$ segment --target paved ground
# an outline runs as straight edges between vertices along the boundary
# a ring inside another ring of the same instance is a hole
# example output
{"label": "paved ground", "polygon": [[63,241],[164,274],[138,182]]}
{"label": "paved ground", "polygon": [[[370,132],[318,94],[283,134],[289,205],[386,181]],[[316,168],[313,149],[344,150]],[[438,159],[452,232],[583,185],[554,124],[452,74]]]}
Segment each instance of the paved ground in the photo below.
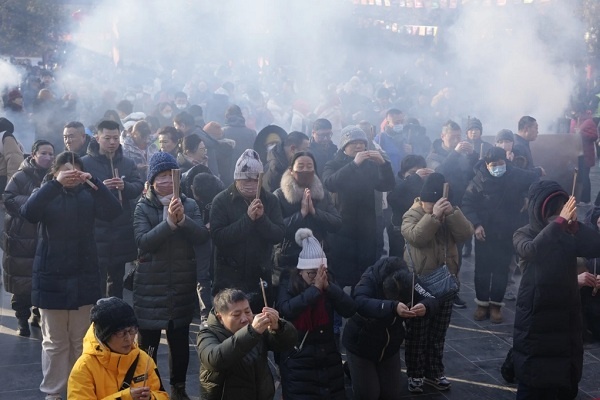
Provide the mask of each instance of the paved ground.
{"label": "paved ground", "polygon": [[[418,396],[411,395],[406,389],[405,379],[400,383],[389,382],[400,385],[406,399],[502,400],[515,399],[515,386],[506,384],[498,371],[512,342],[512,325],[514,318],[514,301],[508,301],[503,311],[506,322],[496,326],[488,322],[473,322],[472,315],[475,307],[472,299],[474,298],[472,257],[465,260],[461,273],[463,285],[461,296],[468,301],[468,309],[454,311],[446,343],[444,360],[447,374],[453,385],[451,389],[445,393],[430,389]],[[16,335],[16,320],[10,306],[10,296],[1,288],[0,293],[0,374],[2,381],[0,388],[0,400],[20,400],[43,399],[43,395],[39,392],[39,384],[42,378],[40,358],[41,346],[41,335],[39,329],[33,329],[31,338],[24,338]],[[583,377],[578,400],[600,398],[600,343],[586,343]],[[190,365],[188,371],[188,393],[193,396],[199,396],[198,373],[199,369],[197,355],[195,349],[195,337],[198,330],[198,321],[194,321],[190,338]],[[159,347],[159,368],[163,377],[168,379],[167,350],[166,344]],[[592,183],[594,196],[600,188],[600,169],[596,168],[592,174]],[[168,387],[167,379],[164,386]]]}

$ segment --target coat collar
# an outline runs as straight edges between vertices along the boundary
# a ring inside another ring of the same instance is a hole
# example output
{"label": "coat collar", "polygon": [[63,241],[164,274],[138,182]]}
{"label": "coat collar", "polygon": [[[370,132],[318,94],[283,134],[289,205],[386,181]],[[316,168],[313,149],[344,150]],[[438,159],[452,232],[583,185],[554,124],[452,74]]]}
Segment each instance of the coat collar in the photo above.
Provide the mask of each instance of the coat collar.
{"label": "coat collar", "polygon": [[[292,176],[291,172],[288,168],[282,176],[281,185],[281,190],[287,202],[291,204],[296,204],[301,202],[305,188],[300,187]],[[311,197],[315,200],[322,200],[324,197],[324,190],[321,182],[315,172],[314,179],[310,187]]]}

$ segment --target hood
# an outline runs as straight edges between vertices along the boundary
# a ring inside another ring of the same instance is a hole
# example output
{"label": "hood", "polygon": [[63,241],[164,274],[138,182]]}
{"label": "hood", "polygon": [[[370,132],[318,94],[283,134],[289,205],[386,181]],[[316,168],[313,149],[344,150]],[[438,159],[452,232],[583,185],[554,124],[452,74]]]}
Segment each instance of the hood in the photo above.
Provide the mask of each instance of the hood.
{"label": "hood", "polygon": [[[99,149],[99,143],[94,140],[89,143],[87,150],[87,155],[97,158],[102,158],[109,162],[108,156],[100,154]],[[123,158],[123,152],[122,145],[119,145],[114,155],[113,159],[113,163],[119,161]]]}
{"label": "hood", "polygon": [[244,117],[239,115],[233,115],[226,118],[226,122],[225,124],[226,126],[237,127],[246,127],[246,122]]}
{"label": "hood", "polygon": [[531,229],[535,232],[540,232],[547,224],[543,216],[543,212],[547,204],[546,201],[551,197],[561,196],[568,200],[569,196],[557,182],[549,180],[543,180],[535,183],[530,186],[528,195],[529,201],[528,211],[529,217],[529,222]]}
{"label": "hood", "polygon": [[[290,204],[297,204],[301,202],[304,194],[304,188],[300,187],[292,176],[290,169],[287,169],[283,175],[282,178],[280,187],[285,198]],[[314,179],[310,187],[311,197],[316,200],[322,200],[324,197],[324,191],[323,186],[315,171]]]}
{"label": "hood", "polygon": [[44,169],[39,167],[33,160],[31,156],[29,156],[25,159],[24,159],[19,168],[20,171],[22,171],[29,176],[35,178],[37,182],[36,186],[39,186],[44,179],[45,175],[47,174],[49,169]]}
{"label": "hood", "polygon": [[390,276],[394,273],[403,269],[408,273],[409,270],[402,258],[398,257],[387,257],[377,261],[374,265],[367,269],[367,274],[370,269],[374,280],[377,286],[377,298],[382,299],[386,299],[383,289],[383,284],[385,279]]}
{"label": "hood", "polygon": [[432,144],[432,150],[434,153],[446,156],[449,154],[449,150],[446,150],[443,146],[443,141],[440,139],[436,139]]}
{"label": "hood", "polygon": [[219,341],[221,342],[234,335],[229,331],[228,331],[218,319],[213,308],[209,314],[207,319],[203,326],[201,326],[201,331],[205,329],[209,329],[214,334],[218,337]]}
{"label": "hood", "polygon": [[117,372],[119,376],[125,375],[128,369],[140,352],[137,343],[134,342],[132,349],[128,354],[121,354],[113,352],[105,345],[99,342],[94,333],[94,325],[92,322],[83,340],[83,354],[84,354],[96,357],[101,364],[108,370]]}
{"label": "hood", "polygon": [[284,148],[283,143],[277,143],[275,147],[268,152],[267,159],[267,164],[274,160],[278,164],[286,168],[289,164]]}
{"label": "hood", "polygon": [[500,177],[494,177],[490,174],[486,164],[484,160],[478,160],[473,169],[474,169],[475,175],[483,182],[494,179],[497,182],[503,179],[509,174],[513,167],[508,162],[506,165],[506,170],[505,174]]}

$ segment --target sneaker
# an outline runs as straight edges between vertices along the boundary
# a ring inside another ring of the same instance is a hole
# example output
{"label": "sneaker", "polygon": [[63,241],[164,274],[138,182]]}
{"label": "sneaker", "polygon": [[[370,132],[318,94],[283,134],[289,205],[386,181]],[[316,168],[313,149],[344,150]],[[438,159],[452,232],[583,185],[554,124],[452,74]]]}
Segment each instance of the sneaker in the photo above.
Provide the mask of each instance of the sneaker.
{"label": "sneaker", "polygon": [[426,377],[423,379],[424,383],[429,385],[441,391],[443,391],[447,390],[451,387],[451,383],[449,382],[445,376],[443,376],[439,378],[428,378]]}
{"label": "sneaker", "polygon": [[423,391],[423,379],[421,378],[413,378],[409,377],[408,380],[408,389],[410,392],[417,393],[422,393]]}
{"label": "sneaker", "polygon": [[466,308],[466,302],[461,299],[458,294],[457,294],[454,299],[453,305],[455,308],[459,308],[463,309]]}
{"label": "sneaker", "polygon": [[507,290],[505,293],[504,298],[505,300],[512,301],[516,300],[516,296],[514,292],[511,290]]}

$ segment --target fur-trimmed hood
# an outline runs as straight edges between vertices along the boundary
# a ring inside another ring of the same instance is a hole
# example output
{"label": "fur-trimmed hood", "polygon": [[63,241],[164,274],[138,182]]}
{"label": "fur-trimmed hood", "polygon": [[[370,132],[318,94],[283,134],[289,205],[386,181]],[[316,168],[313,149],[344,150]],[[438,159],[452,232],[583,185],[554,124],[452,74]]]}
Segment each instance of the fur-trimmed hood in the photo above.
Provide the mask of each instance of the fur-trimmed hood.
{"label": "fur-trimmed hood", "polygon": [[[300,187],[291,174],[291,172],[288,168],[282,176],[280,187],[285,198],[290,204],[296,204],[301,202],[305,188]],[[324,189],[322,183],[315,172],[314,179],[310,187],[311,195],[312,199],[319,201],[323,199],[325,195]]]}

